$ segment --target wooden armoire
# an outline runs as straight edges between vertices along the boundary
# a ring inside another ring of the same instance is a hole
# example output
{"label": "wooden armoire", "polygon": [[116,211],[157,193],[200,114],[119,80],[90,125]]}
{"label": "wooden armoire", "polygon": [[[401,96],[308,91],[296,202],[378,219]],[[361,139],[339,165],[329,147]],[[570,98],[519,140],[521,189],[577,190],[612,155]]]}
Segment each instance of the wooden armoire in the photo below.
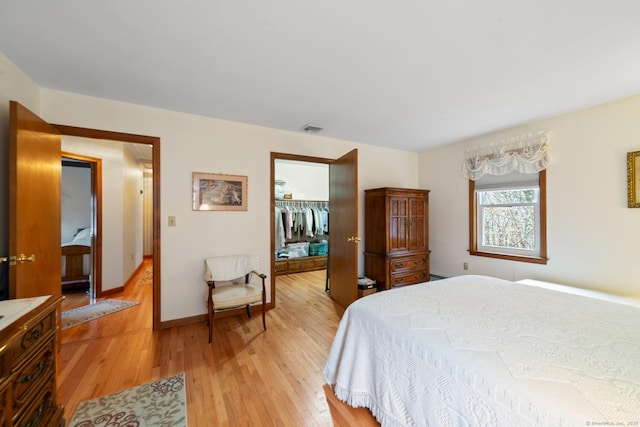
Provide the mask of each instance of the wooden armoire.
{"label": "wooden armoire", "polygon": [[386,188],[365,190],[365,275],[377,282],[378,291],[429,281],[430,275],[429,260],[430,256],[428,232],[428,200],[429,190]]}

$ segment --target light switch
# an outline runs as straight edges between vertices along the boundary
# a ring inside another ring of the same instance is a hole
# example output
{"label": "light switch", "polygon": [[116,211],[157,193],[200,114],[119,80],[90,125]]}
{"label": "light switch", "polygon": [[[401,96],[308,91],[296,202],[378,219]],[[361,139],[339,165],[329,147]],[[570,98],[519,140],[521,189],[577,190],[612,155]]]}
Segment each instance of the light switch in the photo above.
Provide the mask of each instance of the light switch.
{"label": "light switch", "polygon": [[169,216],[168,219],[168,226],[171,227],[175,227],[176,225],[176,217],[174,216]]}

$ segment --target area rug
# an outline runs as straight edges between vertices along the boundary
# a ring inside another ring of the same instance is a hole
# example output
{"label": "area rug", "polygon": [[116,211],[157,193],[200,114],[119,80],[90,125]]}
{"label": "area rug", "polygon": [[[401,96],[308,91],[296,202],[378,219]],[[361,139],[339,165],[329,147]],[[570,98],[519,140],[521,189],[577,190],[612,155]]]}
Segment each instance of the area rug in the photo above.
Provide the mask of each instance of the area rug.
{"label": "area rug", "polygon": [[61,329],[63,330],[71,327],[127,308],[139,304],[138,302],[111,299],[107,299],[99,302],[62,312],[62,320]]}
{"label": "area rug", "polygon": [[176,375],[95,399],[79,403],[67,427],[123,427],[127,426],[182,427],[186,426],[186,404],[185,381],[184,373]]}
{"label": "area rug", "polygon": [[140,279],[138,282],[138,286],[152,285],[153,281],[153,267],[151,266],[145,270]]}

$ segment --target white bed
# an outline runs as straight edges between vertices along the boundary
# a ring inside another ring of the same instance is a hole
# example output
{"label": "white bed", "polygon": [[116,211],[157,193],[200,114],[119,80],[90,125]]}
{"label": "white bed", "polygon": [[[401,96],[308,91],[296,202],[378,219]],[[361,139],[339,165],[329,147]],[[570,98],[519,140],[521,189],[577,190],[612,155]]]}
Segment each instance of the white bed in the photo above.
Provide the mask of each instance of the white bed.
{"label": "white bed", "polygon": [[562,291],[563,287],[543,286],[538,282],[516,283],[488,277],[469,275],[384,291],[358,300],[345,310],[323,373],[339,399],[354,407],[367,406],[383,426],[407,425],[456,426],[582,426],[608,422],[612,425],[640,425],[640,304],[623,298],[601,299],[594,292],[587,296]]}

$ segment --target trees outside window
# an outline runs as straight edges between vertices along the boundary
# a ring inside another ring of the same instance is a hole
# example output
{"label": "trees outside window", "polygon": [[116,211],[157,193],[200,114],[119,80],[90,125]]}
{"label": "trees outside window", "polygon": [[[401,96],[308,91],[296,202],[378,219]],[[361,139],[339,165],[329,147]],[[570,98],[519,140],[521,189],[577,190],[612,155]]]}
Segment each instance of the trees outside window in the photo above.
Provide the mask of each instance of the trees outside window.
{"label": "trees outside window", "polygon": [[470,180],[470,254],[475,255],[546,264],[546,175],[544,170],[537,174],[538,180],[533,185],[530,181],[525,184],[517,180],[510,183],[506,177],[498,184],[485,185]]}

